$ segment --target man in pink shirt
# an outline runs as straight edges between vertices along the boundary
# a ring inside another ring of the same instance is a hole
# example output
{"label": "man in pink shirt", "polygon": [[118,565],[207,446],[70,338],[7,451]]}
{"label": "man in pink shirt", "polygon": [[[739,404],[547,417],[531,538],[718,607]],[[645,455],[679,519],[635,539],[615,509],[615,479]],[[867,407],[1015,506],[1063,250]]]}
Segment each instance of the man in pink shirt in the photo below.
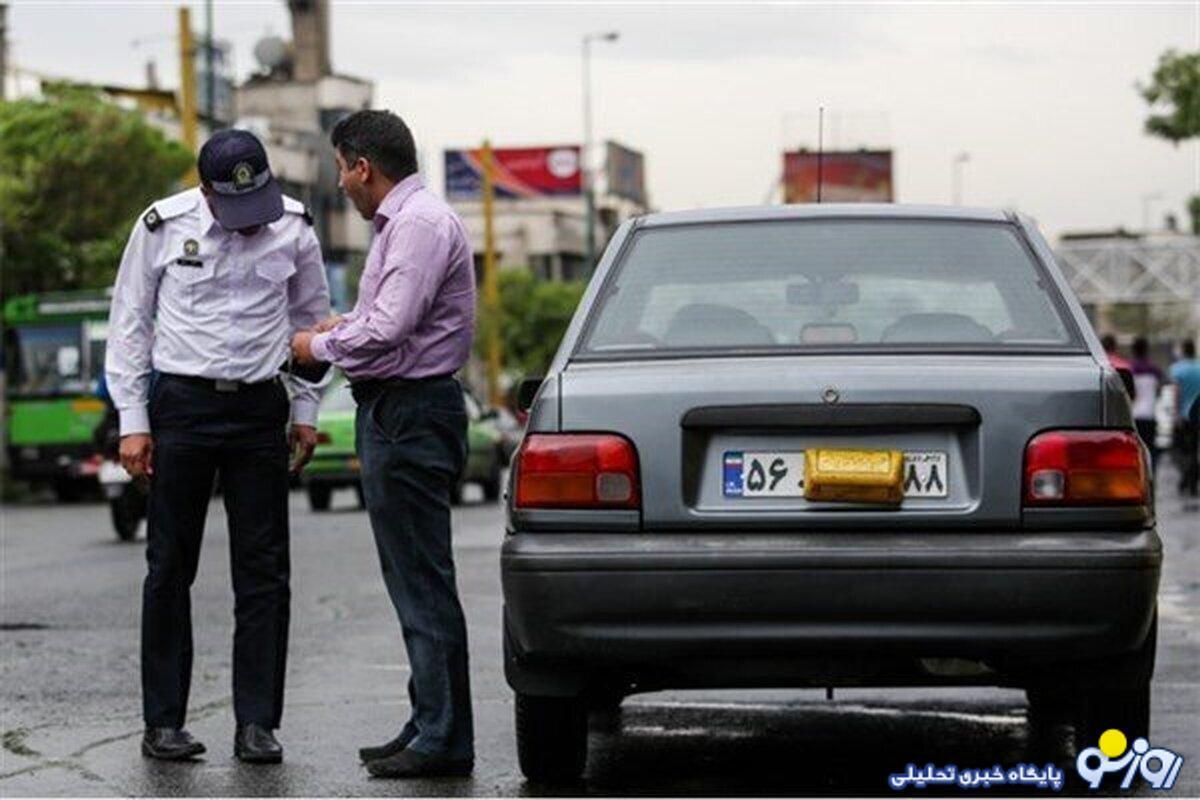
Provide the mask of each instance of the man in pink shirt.
{"label": "man in pink shirt", "polygon": [[473,742],[466,627],[457,592],[451,548],[450,495],[465,462],[467,420],[462,389],[453,376],[467,361],[473,336],[475,300],[473,256],[463,224],[447,204],[426,189],[417,173],[416,146],[407,125],[391,111],[359,111],[338,122],[332,132],[341,188],[376,232],[360,282],[358,300],[352,312],[295,335],[292,352],[299,362],[326,361],[344,369],[357,402],[356,447],[361,462],[363,490],[388,592],[398,615],[409,660],[411,716],[391,742],[359,750],[369,772],[375,777],[411,777],[469,773],[473,767]]}

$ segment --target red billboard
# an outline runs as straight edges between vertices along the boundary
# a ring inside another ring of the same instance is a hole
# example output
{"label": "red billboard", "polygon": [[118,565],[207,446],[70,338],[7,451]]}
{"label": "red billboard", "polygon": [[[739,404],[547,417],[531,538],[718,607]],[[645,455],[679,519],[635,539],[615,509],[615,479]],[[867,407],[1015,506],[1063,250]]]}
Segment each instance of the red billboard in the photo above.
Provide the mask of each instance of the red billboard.
{"label": "red billboard", "polygon": [[[580,195],[582,191],[581,149],[577,144],[549,147],[493,148],[493,183],[496,198],[527,198]],[[444,155],[446,197],[451,200],[475,200],[482,196],[482,151],[478,149],[465,150],[445,150]]]}
{"label": "red billboard", "polygon": [[820,202],[892,202],[894,198],[892,167],[892,154],[891,150],[825,152],[818,157],[818,153],[802,150],[797,152],[785,152],[783,168],[783,194],[785,203],[806,203],[818,201],[818,177],[821,185]]}

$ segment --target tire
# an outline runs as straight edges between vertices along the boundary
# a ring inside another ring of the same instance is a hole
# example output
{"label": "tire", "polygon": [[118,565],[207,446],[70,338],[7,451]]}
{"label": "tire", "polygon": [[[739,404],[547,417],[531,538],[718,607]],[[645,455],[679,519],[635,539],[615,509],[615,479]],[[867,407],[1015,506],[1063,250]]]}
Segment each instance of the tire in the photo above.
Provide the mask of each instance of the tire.
{"label": "tire", "polygon": [[146,513],[146,496],[133,485],[127,485],[120,496],[109,501],[111,518],[119,540],[127,542],[135,540],[139,526]]}
{"label": "tire", "polygon": [[366,509],[367,507],[364,491],[362,484],[360,482],[355,484],[355,489],[356,495],[360,508]]}
{"label": "tire", "polygon": [[515,718],[518,758],[521,771],[529,781],[541,783],[567,783],[579,779],[585,767],[587,752],[587,709],[580,698],[538,697],[517,692],[515,698]]}
{"label": "tire", "polygon": [[63,478],[55,481],[53,485],[53,491],[57,501],[64,504],[75,503],[83,499],[86,490],[84,482],[77,479],[67,478]]}
{"label": "tire", "polygon": [[332,490],[330,486],[317,483],[308,485],[307,491],[310,507],[315,512],[323,512],[328,510],[331,504]]}
{"label": "tire", "polygon": [[498,453],[497,461],[493,470],[489,475],[487,479],[481,482],[484,499],[489,502],[495,502],[500,499],[502,490],[502,479],[503,475],[500,457]]}
{"label": "tire", "polygon": [[1097,745],[1101,734],[1109,729],[1119,729],[1131,744],[1138,736],[1149,738],[1151,717],[1151,682],[1153,674],[1157,639],[1157,614],[1155,614],[1143,645],[1135,651],[1102,661],[1078,665],[1063,672],[1075,683],[1029,687],[1027,691],[1030,708],[1029,718],[1033,729],[1038,732],[1056,724],[1069,723],[1074,727],[1075,752]]}

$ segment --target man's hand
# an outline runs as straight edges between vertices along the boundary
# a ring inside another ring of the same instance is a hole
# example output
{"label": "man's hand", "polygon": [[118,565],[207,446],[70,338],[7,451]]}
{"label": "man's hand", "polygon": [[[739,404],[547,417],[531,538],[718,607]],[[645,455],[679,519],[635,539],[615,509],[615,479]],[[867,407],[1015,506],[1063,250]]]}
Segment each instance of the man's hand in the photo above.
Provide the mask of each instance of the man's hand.
{"label": "man's hand", "polygon": [[289,444],[292,454],[291,472],[297,475],[311,459],[313,454],[314,448],[317,443],[317,432],[313,426],[301,424],[292,424],[289,431]]}
{"label": "man's hand", "polygon": [[316,360],[311,349],[311,342],[316,332],[311,330],[295,332],[292,341],[292,348],[293,360],[301,364],[315,364]]}
{"label": "man's hand", "polygon": [[153,444],[151,435],[138,433],[121,437],[119,445],[119,455],[122,466],[134,478],[148,477],[153,474],[152,458]]}
{"label": "man's hand", "polygon": [[322,333],[334,329],[343,323],[344,319],[342,315],[333,315],[318,323],[311,329],[314,333]]}

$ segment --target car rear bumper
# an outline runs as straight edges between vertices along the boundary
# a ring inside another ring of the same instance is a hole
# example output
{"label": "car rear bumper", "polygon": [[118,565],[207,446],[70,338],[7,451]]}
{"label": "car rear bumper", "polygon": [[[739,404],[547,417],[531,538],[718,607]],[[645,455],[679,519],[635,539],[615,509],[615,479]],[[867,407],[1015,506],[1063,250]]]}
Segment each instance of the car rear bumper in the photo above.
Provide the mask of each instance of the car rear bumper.
{"label": "car rear bumper", "polygon": [[[1064,659],[1098,658],[1135,649],[1144,641],[1154,610],[1161,560],[1161,544],[1154,530],[1106,533],[841,533],[692,535],[673,533],[520,533],[507,537],[502,552],[508,679],[516,689],[533,693],[570,692],[613,677],[665,686],[844,685],[957,682],[1007,682],[1002,678]],[[923,659],[966,659],[986,663],[995,673],[964,681],[909,668]]]}

